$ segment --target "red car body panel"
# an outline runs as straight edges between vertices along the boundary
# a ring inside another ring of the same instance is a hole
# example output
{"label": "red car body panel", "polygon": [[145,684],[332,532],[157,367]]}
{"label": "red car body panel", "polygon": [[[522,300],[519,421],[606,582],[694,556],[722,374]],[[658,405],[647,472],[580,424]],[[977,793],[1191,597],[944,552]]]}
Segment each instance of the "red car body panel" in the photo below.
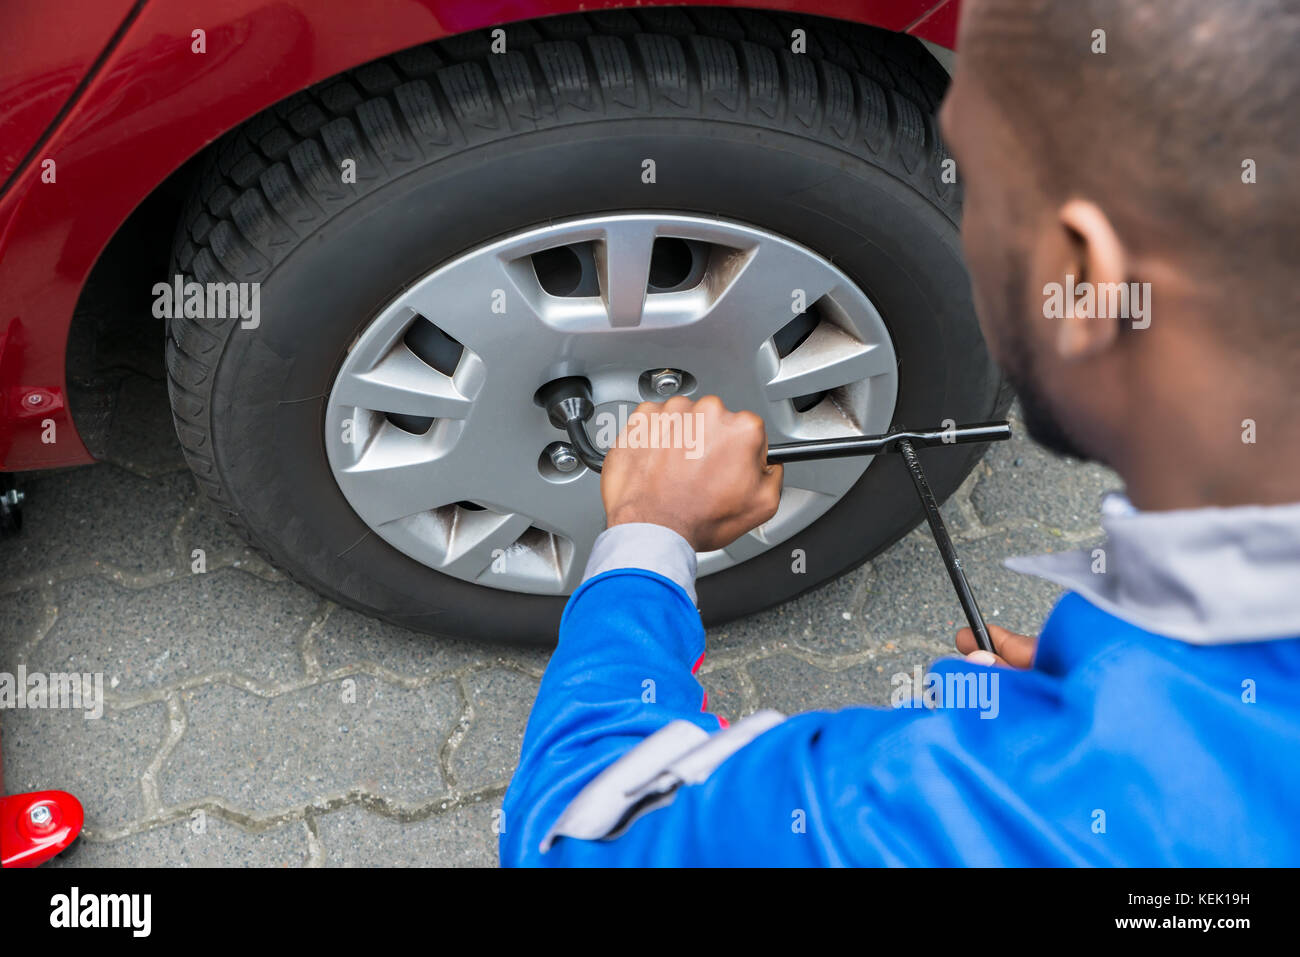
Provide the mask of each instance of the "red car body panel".
{"label": "red car body panel", "polygon": [[[0,189],[20,167],[27,153],[54,122],[59,110],[67,103],[132,10],[133,0],[102,0],[98,3],[82,4],[75,17],[55,17],[46,5],[33,3],[7,5],[0,15]],[[48,42],[33,44],[31,38],[49,34]]]}
{"label": "red car body panel", "polygon": [[[548,15],[633,6],[617,0],[419,0],[369,5],[321,0],[225,0],[220,4],[183,0],[69,0],[55,16],[41,0],[5,4],[0,16],[0,64],[0,172],[26,158],[0,193],[0,471],[75,465],[93,461],[72,424],[66,400],[65,361],[68,333],[77,299],[99,255],[128,216],[169,174],[225,132],[275,102],[334,74],[393,52],[450,35]],[[840,18],[909,33],[950,48],[954,44],[957,0],[716,0],[700,5],[763,8]],[[192,53],[192,30],[206,31],[206,53]],[[54,160],[54,182],[43,182],[44,160]],[[635,6],[681,5],[645,0]]]}

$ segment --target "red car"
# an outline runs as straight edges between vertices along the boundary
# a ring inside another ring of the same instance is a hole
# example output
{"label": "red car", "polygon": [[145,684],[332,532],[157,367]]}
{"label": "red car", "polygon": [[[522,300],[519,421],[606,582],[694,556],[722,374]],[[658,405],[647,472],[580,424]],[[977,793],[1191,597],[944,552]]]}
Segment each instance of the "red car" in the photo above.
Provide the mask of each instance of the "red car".
{"label": "red car", "polygon": [[[577,461],[535,396],[557,378],[585,378],[601,422],[614,423],[640,400],[711,393],[765,418],[771,443],[998,418],[1008,397],[981,341],[957,241],[961,190],[934,124],[957,20],[957,0],[783,0],[695,5],[564,0],[414,0],[358,4],[323,0],[71,0],[58,6],[14,0],[0,11],[0,465],[5,473],[91,462],[103,399],[76,387],[105,282],[129,277],[132,328],[156,336],[179,440],[200,486],[269,560],[332,599],[416,630],[471,639],[548,641],[603,521],[598,476]],[[785,601],[855,567],[908,532],[922,517],[903,463],[882,458],[790,464],[778,516],[728,548],[700,555],[700,610],[711,624]],[[978,450],[927,459],[934,491],[945,498],[973,467]],[[3,513],[12,520],[21,496],[9,487]]]}

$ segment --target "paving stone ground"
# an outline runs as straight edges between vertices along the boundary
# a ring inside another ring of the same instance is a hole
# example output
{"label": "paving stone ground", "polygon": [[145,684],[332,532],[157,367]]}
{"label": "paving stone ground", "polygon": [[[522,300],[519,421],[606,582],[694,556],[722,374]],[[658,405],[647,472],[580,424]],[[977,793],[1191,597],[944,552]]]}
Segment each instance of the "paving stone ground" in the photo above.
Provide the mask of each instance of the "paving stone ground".
{"label": "paving stone ground", "polygon": [[[103,672],[107,705],[100,720],[69,710],[6,710],[0,718],[7,791],[65,788],[80,796],[87,814],[83,841],[53,866],[189,865],[194,866],[494,866],[496,812],[514,764],[547,652],[433,640],[335,606],[280,574],[247,551],[193,487],[171,430],[162,375],[146,362],[119,370],[117,402],[103,465],[37,475],[28,482],[23,534],[0,543],[0,671]],[[712,630],[702,677],[713,710],[735,719],[763,707],[786,711],[888,703],[892,676],[950,653],[961,614],[928,534],[919,529],[869,565],[785,606]],[[1014,575],[999,565],[1009,555],[1080,547],[1100,540],[1096,503],[1119,480],[1102,468],[1054,459],[1019,437],[994,449],[946,506],[969,576],[988,618],[1013,629],[1034,633],[1059,593],[1052,585]],[[206,571],[192,571],[195,548],[205,550]]]}

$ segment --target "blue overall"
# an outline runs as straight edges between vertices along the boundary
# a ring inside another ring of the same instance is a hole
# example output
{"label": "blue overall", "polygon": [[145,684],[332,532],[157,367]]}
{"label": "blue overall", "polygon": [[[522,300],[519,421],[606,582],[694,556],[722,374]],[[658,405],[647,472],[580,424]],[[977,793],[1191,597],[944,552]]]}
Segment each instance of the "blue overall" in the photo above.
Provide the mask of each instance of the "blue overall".
{"label": "blue overall", "polygon": [[[935,662],[930,672],[961,678],[996,671],[996,707],[853,708],[803,713],[780,721],[734,752],[700,781],[676,787],[661,805],[623,822],[621,836],[604,839],[555,838],[544,853],[542,843],[573,799],[607,767],[672,721],[688,722],[715,736],[726,723],[702,710],[706,696],[692,673],[704,653],[705,636],[698,613],[684,585],[650,570],[627,567],[605,571],[584,582],[571,598],[526,731],[518,768],[505,799],[500,854],[504,865],[1094,865],[1181,866],[1300,865],[1300,636],[1194,642],[1145,631],[1073,591],[1061,598],[1041,632],[1032,670],[986,668],[956,657]],[[1231,577],[1231,561],[1216,566]]]}

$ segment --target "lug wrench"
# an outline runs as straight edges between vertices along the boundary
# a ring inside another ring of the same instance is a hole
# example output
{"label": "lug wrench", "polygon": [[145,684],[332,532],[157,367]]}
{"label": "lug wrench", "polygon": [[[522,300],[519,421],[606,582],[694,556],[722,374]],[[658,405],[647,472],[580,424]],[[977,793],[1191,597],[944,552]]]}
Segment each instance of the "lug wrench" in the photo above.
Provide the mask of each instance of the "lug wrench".
{"label": "lug wrench", "polygon": [[895,430],[882,435],[781,444],[769,447],[767,463],[772,464],[897,451],[902,455],[926,516],[932,534],[968,623],[981,650],[995,652],[992,640],[919,459],[916,448],[1007,440],[1011,437],[1010,423],[1004,421],[957,426],[947,430],[935,429],[920,431]]}
{"label": "lug wrench", "polygon": [[[1010,423],[1004,421],[955,426],[948,429],[909,430],[896,429],[886,434],[779,444],[768,448],[768,464],[777,464],[892,452],[901,453],[924,510],[929,526],[968,623],[981,650],[996,652],[987,627],[917,455],[917,447],[935,447],[1008,440],[1011,436]],[[586,381],[575,377],[553,381],[539,391],[536,399],[547,411],[552,424],[566,432],[577,456],[590,470],[600,473],[604,456],[589,439],[585,423],[595,411]]]}

